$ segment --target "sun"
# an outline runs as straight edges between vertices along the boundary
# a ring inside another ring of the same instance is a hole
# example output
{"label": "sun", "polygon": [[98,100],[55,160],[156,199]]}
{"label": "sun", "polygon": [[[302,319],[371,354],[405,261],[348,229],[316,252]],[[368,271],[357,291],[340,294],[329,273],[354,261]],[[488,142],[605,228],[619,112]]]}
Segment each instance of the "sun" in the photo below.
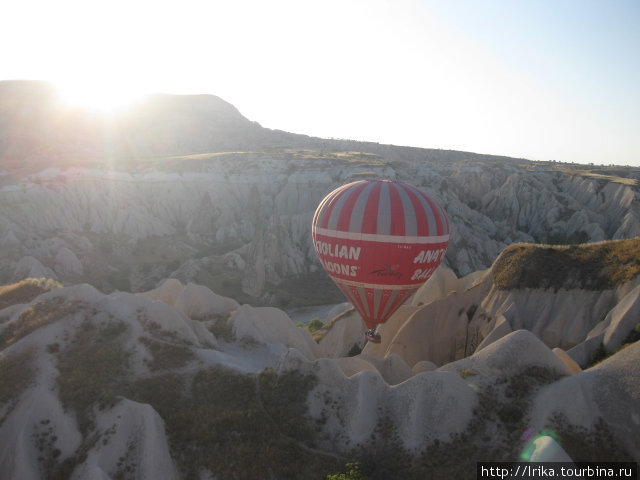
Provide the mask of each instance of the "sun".
{"label": "sun", "polygon": [[66,82],[56,84],[56,89],[61,102],[70,107],[81,109],[98,113],[114,113],[130,106],[140,99],[144,95],[128,87],[117,83],[99,83],[88,81],[86,82]]}

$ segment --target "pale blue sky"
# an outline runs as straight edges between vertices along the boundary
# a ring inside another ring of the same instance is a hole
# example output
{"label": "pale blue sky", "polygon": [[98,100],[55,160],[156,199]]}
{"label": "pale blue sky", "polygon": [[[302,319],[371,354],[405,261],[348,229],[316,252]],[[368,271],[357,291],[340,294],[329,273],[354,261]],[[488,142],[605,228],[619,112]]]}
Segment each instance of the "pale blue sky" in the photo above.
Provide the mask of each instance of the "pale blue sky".
{"label": "pale blue sky", "polygon": [[84,0],[20,0],[6,6],[0,19],[0,79],[30,78],[54,81],[69,100],[98,106],[118,105],[142,93],[213,93],[234,104],[247,117],[267,127],[319,136],[358,139],[403,145],[460,150],[546,160],[640,165],[640,0],[259,0],[183,0],[179,2],[155,0],[113,0],[107,3]]}

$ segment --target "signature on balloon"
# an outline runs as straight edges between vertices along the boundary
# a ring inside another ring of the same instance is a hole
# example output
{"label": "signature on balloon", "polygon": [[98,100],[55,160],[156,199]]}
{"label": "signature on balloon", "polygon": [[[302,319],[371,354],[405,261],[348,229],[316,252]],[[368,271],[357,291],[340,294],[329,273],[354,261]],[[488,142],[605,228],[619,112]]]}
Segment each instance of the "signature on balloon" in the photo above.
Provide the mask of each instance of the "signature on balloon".
{"label": "signature on balloon", "polygon": [[394,270],[394,268],[398,268],[398,265],[391,266],[386,264],[385,263],[382,267],[372,271],[370,273],[378,276],[385,277],[392,277],[401,278],[402,273]]}

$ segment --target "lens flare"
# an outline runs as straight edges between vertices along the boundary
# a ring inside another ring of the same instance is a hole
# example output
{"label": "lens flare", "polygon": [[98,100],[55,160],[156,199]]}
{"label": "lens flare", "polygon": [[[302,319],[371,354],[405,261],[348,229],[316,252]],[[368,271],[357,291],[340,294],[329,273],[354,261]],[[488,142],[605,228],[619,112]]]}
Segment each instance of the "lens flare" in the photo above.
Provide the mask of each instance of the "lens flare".
{"label": "lens flare", "polygon": [[532,439],[525,445],[523,450],[520,455],[521,460],[530,461],[532,455],[536,449],[536,445],[535,444],[537,440],[543,437],[551,437],[554,441],[559,443],[559,436],[555,431],[548,429],[543,430],[532,438],[533,433],[533,429],[529,428],[522,433],[521,440],[525,441],[530,438]]}
{"label": "lens flare", "polygon": [[130,106],[142,97],[142,95],[117,84],[105,84],[90,82],[83,83],[77,82],[57,84],[56,87],[60,101],[68,106],[98,113],[113,113]]}

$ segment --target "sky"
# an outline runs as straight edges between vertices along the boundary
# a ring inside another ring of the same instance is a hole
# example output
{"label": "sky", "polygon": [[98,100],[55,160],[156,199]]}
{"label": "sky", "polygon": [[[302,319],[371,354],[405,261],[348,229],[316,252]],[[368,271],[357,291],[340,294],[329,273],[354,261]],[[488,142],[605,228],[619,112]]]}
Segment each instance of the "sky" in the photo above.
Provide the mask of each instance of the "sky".
{"label": "sky", "polygon": [[235,105],[243,115],[265,127],[329,138],[344,138],[418,147],[458,150],[539,160],[640,166],[640,0],[187,0],[175,1],[153,0],[8,0],[0,17],[0,80],[27,79],[51,81],[69,103],[100,109],[120,107],[146,93],[214,94]]}

